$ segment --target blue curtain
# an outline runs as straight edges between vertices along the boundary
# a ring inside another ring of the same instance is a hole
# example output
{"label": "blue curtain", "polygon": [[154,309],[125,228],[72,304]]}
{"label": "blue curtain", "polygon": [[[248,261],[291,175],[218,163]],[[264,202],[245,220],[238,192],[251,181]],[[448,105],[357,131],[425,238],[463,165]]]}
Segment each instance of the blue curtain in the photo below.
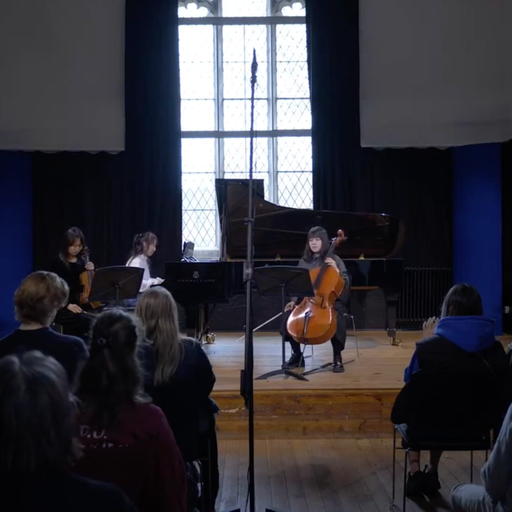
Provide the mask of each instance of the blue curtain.
{"label": "blue curtain", "polygon": [[502,165],[502,146],[496,143],[466,146],[454,149],[454,183],[453,206],[454,252],[453,265],[455,282],[466,282],[475,286],[481,293],[485,314],[496,320],[496,334],[502,334]]}
{"label": "blue curtain", "polygon": [[[512,203],[511,199],[512,191],[512,140],[502,145],[502,232],[503,236],[502,251],[503,292],[503,304],[512,309],[512,211]],[[512,332],[512,312],[503,316],[503,330],[508,333]]]}
{"label": "blue curtain", "polygon": [[16,152],[0,151],[0,215],[2,230],[2,249],[0,253],[0,338],[9,333],[17,325],[14,319],[13,300],[14,292],[22,279],[32,271],[32,168],[30,155]]}
{"label": "blue curtain", "polygon": [[125,86],[126,150],[118,155],[75,153],[39,154],[34,155],[34,207],[37,214],[34,220],[35,266],[45,268],[58,249],[58,241],[64,229],[75,224],[84,230],[91,252],[91,257],[97,265],[125,264],[134,234],[147,230],[153,231],[159,236],[160,242],[154,261],[155,270],[161,274],[164,261],[179,259],[181,252],[181,161],[178,33],[177,0],[126,0]]}

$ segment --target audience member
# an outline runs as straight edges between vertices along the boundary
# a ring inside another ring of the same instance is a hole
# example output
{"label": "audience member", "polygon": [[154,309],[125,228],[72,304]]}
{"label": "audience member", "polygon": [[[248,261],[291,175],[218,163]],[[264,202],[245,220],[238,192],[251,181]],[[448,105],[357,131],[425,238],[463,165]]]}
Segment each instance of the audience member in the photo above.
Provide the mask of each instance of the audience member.
{"label": "audience member", "polygon": [[[499,393],[508,386],[508,366],[505,352],[500,342],[496,341],[494,333],[494,320],[484,317],[481,298],[477,290],[466,284],[457,284],[449,291],[443,303],[440,322],[429,321],[425,326],[425,339],[418,343],[404,377],[406,385],[396,400],[392,413],[392,422],[396,424],[406,423],[412,435],[423,428],[418,423],[417,417],[428,418],[429,427],[424,429],[432,432],[437,429],[446,431],[449,424],[451,429],[463,426],[467,429],[476,428],[484,421],[496,420],[493,426],[499,426],[508,405],[506,397]],[[430,467],[421,472],[419,451],[412,449],[408,452],[411,470],[406,485],[407,496],[421,495],[434,496],[441,487],[438,474],[438,467],[442,452],[434,451],[430,453]],[[412,380],[417,381],[416,372],[420,378],[429,377],[430,388],[423,390],[411,388]],[[489,413],[484,413],[484,407]]]}
{"label": "audience member", "polygon": [[31,350],[37,350],[55,358],[66,370],[73,389],[76,389],[80,371],[88,356],[88,352],[84,343],[80,338],[59,334],[50,328],[58,311],[68,301],[68,285],[54,273],[39,271],[31,274],[25,278],[15,292],[14,301],[16,317],[21,323],[18,329],[0,341],[0,357],[11,354]]}
{"label": "audience member", "polygon": [[83,406],[79,421],[81,442],[84,446],[84,455],[76,465],[76,473],[114,484],[124,491],[141,512],[186,512],[186,479],[184,465],[172,432],[164,415],[159,408],[149,403],[150,399],[142,391],[142,373],[137,356],[137,352],[140,332],[135,318],[123,311],[114,309],[99,314],[93,324],[91,336],[90,357],[82,372],[78,394]]}
{"label": "audience member", "polygon": [[494,446],[489,459],[481,470],[481,478],[484,485],[459,484],[451,491],[452,506],[455,511],[464,512],[506,512],[512,510],[512,407],[510,405],[497,440]]}
{"label": "audience member", "polygon": [[134,507],[120,490],[109,484],[97,482],[72,474],[71,469],[73,463],[79,455],[79,445],[75,437],[74,410],[65,371],[57,361],[35,350],[23,354],[6,356],[0,360],[0,492],[3,510],[14,512],[36,511],[41,512],[137,512]]}
{"label": "audience member", "polygon": [[203,468],[204,494],[206,508],[203,512],[215,511],[215,503],[219,487],[218,453],[215,423],[215,415],[218,411],[218,407],[210,397],[215,381],[215,376],[211,365],[200,344],[194,340],[180,335],[178,328],[178,315],[177,306],[172,296],[166,289],[159,287],[150,289],[142,294],[136,308],[136,314],[141,320],[146,330],[146,337],[153,349],[146,352],[145,363],[148,374],[153,375],[153,384],[147,390],[152,396],[155,404],[162,408],[172,428],[184,459],[188,462],[201,459]]}

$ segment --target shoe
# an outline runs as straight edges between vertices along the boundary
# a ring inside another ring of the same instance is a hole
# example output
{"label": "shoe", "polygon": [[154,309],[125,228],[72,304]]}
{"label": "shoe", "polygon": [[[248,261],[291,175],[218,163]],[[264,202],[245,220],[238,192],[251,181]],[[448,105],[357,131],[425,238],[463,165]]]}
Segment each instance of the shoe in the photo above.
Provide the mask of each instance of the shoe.
{"label": "shoe", "polygon": [[439,480],[438,471],[432,467],[424,469],[425,477],[425,484],[424,493],[427,497],[431,498],[438,494],[441,488],[441,485]]}
{"label": "shoe", "polygon": [[424,495],[429,498],[431,498],[437,495],[441,487],[438,476],[438,472],[432,468],[427,469],[427,465],[423,471],[418,471],[413,474],[409,473],[408,479],[406,485],[406,494],[408,497],[412,497]]}
{"label": "shoe", "polygon": [[423,471],[419,470],[412,474],[410,472],[406,483],[406,497],[415,497],[422,496],[425,490],[426,484],[427,474]]}
{"label": "shoe", "polygon": [[333,361],[333,365],[332,372],[335,373],[342,373],[345,371],[341,356],[335,356]]}
{"label": "shoe", "polygon": [[291,358],[283,365],[283,369],[301,368],[305,368],[305,363],[304,358],[302,354],[292,354]]}

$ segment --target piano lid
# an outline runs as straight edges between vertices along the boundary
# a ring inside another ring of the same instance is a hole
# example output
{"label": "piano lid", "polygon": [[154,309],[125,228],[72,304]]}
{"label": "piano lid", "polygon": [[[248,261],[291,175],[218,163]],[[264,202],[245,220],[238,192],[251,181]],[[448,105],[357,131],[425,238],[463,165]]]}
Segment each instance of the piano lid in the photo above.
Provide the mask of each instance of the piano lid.
{"label": "piano lid", "polygon": [[[307,232],[314,226],[324,226],[330,237],[334,237],[338,229],[343,229],[348,239],[337,247],[336,253],[342,258],[359,258],[362,254],[366,258],[389,258],[396,254],[402,245],[404,229],[403,223],[397,218],[384,214],[356,213],[289,208],[277,205],[265,200],[263,194],[263,180],[253,180],[253,193],[255,209],[254,242],[254,259],[298,258],[303,254]],[[221,230],[221,259],[245,259],[247,247],[247,228],[246,223],[249,192],[248,180],[238,179],[216,179],[216,188]]]}

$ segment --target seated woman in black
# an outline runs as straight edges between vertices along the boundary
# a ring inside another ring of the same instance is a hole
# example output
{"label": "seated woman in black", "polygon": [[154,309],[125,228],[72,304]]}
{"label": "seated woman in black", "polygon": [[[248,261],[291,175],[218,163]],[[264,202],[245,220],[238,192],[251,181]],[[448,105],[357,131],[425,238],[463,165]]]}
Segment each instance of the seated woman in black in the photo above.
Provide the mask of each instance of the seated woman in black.
{"label": "seated woman in black", "polygon": [[58,310],[66,304],[68,299],[68,287],[65,281],[52,272],[39,271],[31,274],[24,279],[16,291],[14,299],[16,317],[21,323],[18,329],[0,341],[0,357],[11,354],[37,350],[56,359],[66,370],[73,389],[77,387],[80,372],[88,357],[88,351],[82,339],[76,337],[60,334],[50,328]]}
{"label": "seated woman in black", "polygon": [[185,461],[190,462],[204,458],[202,465],[205,476],[204,486],[206,509],[201,512],[214,511],[219,485],[218,454],[215,424],[215,415],[218,411],[216,404],[209,396],[215,383],[215,376],[211,365],[200,344],[195,340],[184,337],[179,333],[177,305],[172,296],[165,288],[155,287],[144,292],[139,299],[135,312],[146,329],[146,337],[152,347],[143,357],[147,372],[153,376],[153,383],[147,383],[146,390],[152,397],[155,404],[163,410],[173,431],[176,440]]}
{"label": "seated woman in black", "polygon": [[[478,430],[484,416],[487,425],[495,419],[495,427],[502,420],[507,407],[508,395],[502,392],[508,385],[508,366],[506,354],[501,343],[494,338],[495,323],[493,319],[484,317],[481,296],[475,288],[466,284],[456,284],[447,294],[442,306],[441,319],[427,322],[424,326],[424,339],[417,344],[409,366],[405,371],[404,379],[406,384],[394,404],[391,419],[394,424],[407,424],[412,440],[416,431],[426,431],[428,436],[438,432],[444,439],[449,431],[456,432],[459,439],[463,429],[474,428]],[[434,451],[430,453],[430,467],[422,472],[420,468],[420,452],[413,449],[408,452],[411,471],[406,486],[407,496],[422,495],[431,496],[436,494],[441,487],[438,475],[438,467],[442,452]]]}
{"label": "seated woman in black", "polygon": [[71,473],[73,463],[79,456],[79,444],[74,437],[77,432],[74,420],[74,409],[65,372],[61,365],[54,359],[32,350],[21,355],[6,356],[0,360],[0,491],[3,510],[14,512],[34,511],[73,512],[136,512],[135,508],[121,491],[112,485],[98,482],[77,476]]}
{"label": "seated woman in black", "polygon": [[80,306],[80,295],[83,291],[83,287],[80,283],[80,275],[86,270],[94,270],[94,263],[87,261],[86,250],[86,244],[84,235],[80,229],[76,227],[72,227],[66,231],[62,240],[59,256],[52,261],[50,270],[65,280],[69,288],[69,299],[67,304],[58,313],[55,321],[62,326],[64,333],[80,337],[86,341],[92,320],[89,315],[84,314],[83,309],[84,306]]}

